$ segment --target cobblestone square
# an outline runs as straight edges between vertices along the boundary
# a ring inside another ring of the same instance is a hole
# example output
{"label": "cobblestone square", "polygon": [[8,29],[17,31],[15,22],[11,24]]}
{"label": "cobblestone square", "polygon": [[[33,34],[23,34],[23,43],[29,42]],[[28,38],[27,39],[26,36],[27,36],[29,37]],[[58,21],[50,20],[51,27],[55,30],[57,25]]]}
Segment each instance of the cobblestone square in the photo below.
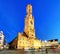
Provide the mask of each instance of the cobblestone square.
{"label": "cobblestone square", "polygon": [[31,51],[33,50],[29,51],[17,50],[6,50],[0,51],[0,54],[55,54],[60,54],[60,50],[59,52],[60,49],[55,51],[52,49],[50,50],[48,50],[48,53],[46,53],[46,51]]}

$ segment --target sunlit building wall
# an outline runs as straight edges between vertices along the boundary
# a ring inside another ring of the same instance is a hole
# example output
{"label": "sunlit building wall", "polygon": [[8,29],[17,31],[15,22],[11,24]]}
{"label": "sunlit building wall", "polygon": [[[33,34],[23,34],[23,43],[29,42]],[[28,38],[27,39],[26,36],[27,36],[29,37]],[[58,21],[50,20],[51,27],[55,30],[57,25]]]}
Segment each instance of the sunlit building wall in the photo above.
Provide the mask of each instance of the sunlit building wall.
{"label": "sunlit building wall", "polygon": [[4,36],[3,31],[0,31],[0,47],[4,45]]}
{"label": "sunlit building wall", "polygon": [[34,48],[39,49],[37,48],[41,48],[41,42],[40,41],[36,39],[35,41],[34,39]]}
{"label": "sunlit building wall", "polygon": [[17,45],[17,49],[22,49],[30,47],[28,46],[29,44],[28,39],[24,34],[18,33],[18,38]]}

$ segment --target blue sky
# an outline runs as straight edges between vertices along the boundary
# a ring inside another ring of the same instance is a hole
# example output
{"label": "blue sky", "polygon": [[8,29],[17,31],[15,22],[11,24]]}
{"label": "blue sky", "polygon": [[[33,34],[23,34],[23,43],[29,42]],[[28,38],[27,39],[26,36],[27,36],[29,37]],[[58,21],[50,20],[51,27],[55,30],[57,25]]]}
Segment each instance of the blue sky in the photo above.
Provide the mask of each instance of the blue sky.
{"label": "blue sky", "polygon": [[35,25],[35,31],[37,39],[46,40],[55,39],[55,38],[59,39],[59,43],[60,41],[60,0],[0,0],[0,30],[3,30],[5,36],[5,40],[8,42],[10,42],[17,36],[18,32],[23,32],[24,30],[24,20],[26,13],[26,6],[27,4],[31,4],[33,8],[33,14],[35,22],[34,21]]}

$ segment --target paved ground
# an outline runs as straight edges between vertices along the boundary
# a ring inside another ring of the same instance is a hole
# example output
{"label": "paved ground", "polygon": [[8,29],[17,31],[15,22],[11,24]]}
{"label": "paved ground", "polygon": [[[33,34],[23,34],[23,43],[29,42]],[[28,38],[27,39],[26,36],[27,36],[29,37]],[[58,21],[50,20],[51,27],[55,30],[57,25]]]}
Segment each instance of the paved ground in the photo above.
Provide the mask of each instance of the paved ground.
{"label": "paved ground", "polygon": [[0,51],[0,54],[60,54],[60,49],[58,50],[48,50],[48,53],[45,52],[47,51],[28,51],[16,50],[6,50]]}

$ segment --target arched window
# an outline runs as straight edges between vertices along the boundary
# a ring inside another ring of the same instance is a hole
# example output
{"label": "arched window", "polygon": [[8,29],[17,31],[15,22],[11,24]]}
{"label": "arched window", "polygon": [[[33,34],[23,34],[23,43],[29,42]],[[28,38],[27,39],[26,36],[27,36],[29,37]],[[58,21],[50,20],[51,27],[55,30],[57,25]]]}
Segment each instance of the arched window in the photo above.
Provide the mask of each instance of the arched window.
{"label": "arched window", "polygon": [[32,23],[34,22],[30,21],[31,24],[34,24]]}

